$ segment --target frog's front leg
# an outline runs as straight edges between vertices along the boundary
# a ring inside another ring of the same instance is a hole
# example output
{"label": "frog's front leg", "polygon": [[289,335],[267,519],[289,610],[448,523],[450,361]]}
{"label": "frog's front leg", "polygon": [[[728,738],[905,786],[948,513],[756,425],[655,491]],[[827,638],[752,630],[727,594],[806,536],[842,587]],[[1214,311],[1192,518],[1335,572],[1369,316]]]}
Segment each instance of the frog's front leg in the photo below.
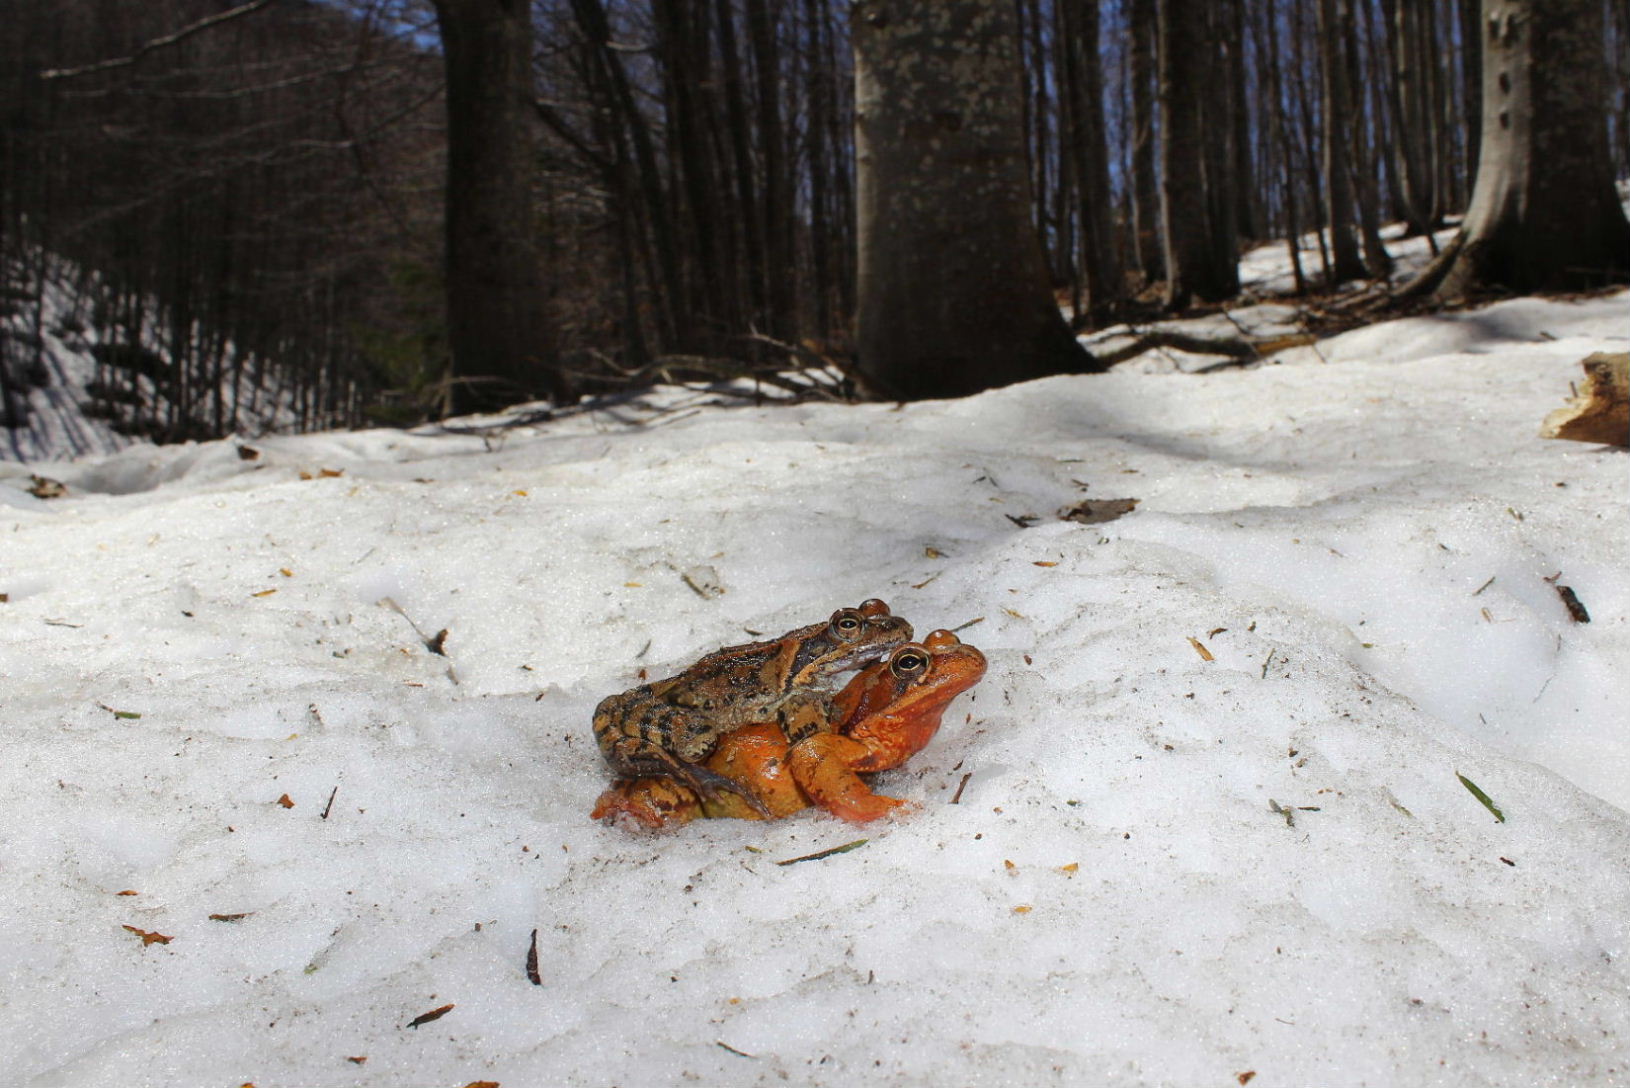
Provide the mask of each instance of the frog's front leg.
{"label": "frog's front leg", "polygon": [[777,705],[776,716],[788,744],[794,745],[816,734],[830,733],[836,728],[832,697],[825,693],[814,689],[801,689],[791,693]]}
{"label": "frog's front leg", "polygon": [[873,760],[873,753],[864,742],[840,734],[824,733],[806,738],[789,751],[787,760],[793,779],[816,806],[850,822],[865,823],[882,817],[909,802],[875,793],[859,775]]}

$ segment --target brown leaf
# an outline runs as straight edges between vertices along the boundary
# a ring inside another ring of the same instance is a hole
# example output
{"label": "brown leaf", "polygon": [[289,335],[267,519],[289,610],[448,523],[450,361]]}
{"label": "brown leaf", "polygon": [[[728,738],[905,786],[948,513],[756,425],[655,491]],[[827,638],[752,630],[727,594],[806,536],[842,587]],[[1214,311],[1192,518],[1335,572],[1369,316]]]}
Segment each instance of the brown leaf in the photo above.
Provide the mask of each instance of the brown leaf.
{"label": "brown leaf", "polygon": [[531,983],[538,986],[542,986],[537,946],[537,931],[535,927],[531,933],[531,938],[525,966],[526,976]]}
{"label": "brown leaf", "polygon": [[1078,862],[1073,862],[1059,867],[1059,871],[1072,875],[1079,871],[1080,866]]}
{"label": "brown leaf", "polygon": [[1133,511],[1139,503],[1139,499],[1100,499],[1096,500],[1084,500],[1071,506],[1061,508],[1058,513],[1059,519],[1082,524],[1098,524],[1118,519]]}
{"label": "brown leaf", "polygon": [[368,1060],[367,1056],[348,1056],[345,1060],[358,1065],[362,1065]]}
{"label": "brown leaf", "polygon": [[441,1018],[455,1007],[452,1002],[417,1016],[405,1026],[412,1028],[416,1028],[421,1025]]}
{"label": "brown leaf", "polygon": [[471,1082],[464,1088],[501,1088],[500,1082],[492,1081],[483,1080],[479,1081]]}
{"label": "brown leaf", "polygon": [[124,929],[140,937],[144,947],[155,943],[162,944],[169,944],[173,938],[154,931],[145,931],[131,925],[122,925]]}
{"label": "brown leaf", "polygon": [[925,557],[934,559],[943,558],[945,555],[936,548],[932,546],[927,546],[924,551]]}
{"label": "brown leaf", "polygon": [[1235,1078],[1239,1084],[1243,1086],[1247,1084],[1256,1076],[1255,1070],[1238,1073]]}
{"label": "brown leaf", "polygon": [[287,809],[295,807],[295,803],[286,792],[277,799],[276,803]]}
{"label": "brown leaf", "polygon": [[31,485],[28,489],[28,493],[40,499],[50,499],[64,496],[67,492],[67,487],[59,481],[35,475],[30,475]]}
{"label": "brown leaf", "polygon": [[247,446],[239,446],[237,450],[240,459],[246,461],[252,461],[260,458],[260,453],[257,449]]}
{"label": "brown leaf", "polygon": [[1188,640],[1193,647],[1202,659],[1207,662],[1211,662],[1215,660],[1210,651],[1196,638],[1189,636]]}
{"label": "brown leaf", "polygon": [[255,598],[263,598],[275,594],[278,590],[275,588],[271,588],[254,593],[251,596]]}
{"label": "brown leaf", "polygon": [[1058,565],[1057,561],[1032,561],[1035,566],[1048,568],[1055,567]]}
{"label": "brown leaf", "polygon": [[236,922],[250,916],[254,912],[243,912],[227,914],[213,913],[208,915],[208,919],[213,921],[229,923]]}
{"label": "brown leaf", "polygon": [[337,478],[343,476],[343,470],[335,470],[324,468],[319,469],[319,478]]}
{"label": "brown leaf", "polygon": [[1033,907],[1029,905],[1020,905],[1012,908],[1012,912],[1016,914],[1026,914],[1032,911]]}
{"label": "brown leaf", "polygon": [[139,891],[127,889],[114,893],[118,896],[136,896],[140,894]]}

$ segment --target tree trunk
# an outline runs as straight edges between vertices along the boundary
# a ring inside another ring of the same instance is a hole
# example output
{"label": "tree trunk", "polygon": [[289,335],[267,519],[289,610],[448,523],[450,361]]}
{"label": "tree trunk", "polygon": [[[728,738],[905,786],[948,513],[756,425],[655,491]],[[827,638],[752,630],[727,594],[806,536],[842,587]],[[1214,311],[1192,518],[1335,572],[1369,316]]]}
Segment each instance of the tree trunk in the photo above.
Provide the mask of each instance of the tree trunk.
{"label": "tree trunk", "polygon": [[1596,0],[1484,0],[1482,25],[1483,73],[1482,140],[1472,201],[1460,234],[1405,292],[1433,291],[1439,301],[1459,300],[1481,289],[1498,288],[1518,292],[1577,289],[1630,279],[1630,228],[1614,187],[1605,119],[1605,62],[1603,54],[1603,8]]}
{"label": "tree trunk", "polygon": [[1146,284],[1164,278],[1165,267],[1161,228],[1161,208],[1156,169],[1155,106],[1156,98],[1156,0],[1133,0],[1130,16],[1132,37],[1130,65],[1133,217],[1138,265]]}
{"label": "tree trunk", "polygon": [[1044,375],[1095,369],[1095,362],[1072,337],[1051,294],[1044,258],[1031,217],[1015,10],[1010,0],[863,0],[852,9],[856,83],[859,262],[858,341],[860,367],[887,394],[904,398],[959,395]]}
{"label": "tree trunk", "polygon": [[[1307,284],[1300,256],[1300,219],[1298,207],[1296,172],[1289,133],[1290,119],[1282,109],[1270,109],[1267,116],[1268,133],[1263,139],[1279,150],[1282,162],[1286,225],[1286,242],[1293,273],[1296,295],[1307,294]],[[1274,0],[1269,0],[1262,39],[1266,43],[1267,65],[1267,90],[1270,101],[1277,103],[1283,101],[1281,90],[1278,5]]]}
{"label": "tree trunk", "polygon": [[1357,235],[1354,229],[1355,207],[1348,149],[1353,115],[1343,44],[1345,37],[1353,32],[1348,0],[1317,0],[1318,31],[1323,89],[1322,115],[1323,179],[1327,194],[1328,222],[1333,265],[1330,277],[1332,285],[1366,276],[1366,269],[1360,256]]}
{"label": "tree trunk", "polygon": [[1230,166],[1235,203],[1231,216],[1237,238],[1241,242],[1253,241],[1262,236],[1259,207],[1260,192],[1255,180],[1252,151],[1258,141],[1252,139],[1250,119],[1250,89],[1248,85],[1246,57],[1247,32],[1243,0],[1228,0],[1225,23],[1228,45],[1228,78],[1231,128],[1229,142],[1232,155]]}
{"label": "tree trunk", "polygon": [[1389,101],[1394,117],[1393,166],[1398,182],[1398,193],[1410,235],[1429,234],[1442,222],[1443,198],[1437,187],[1439,158],[1435,150],[1441,137],[1438,128],[1442,111],[1435,109],[1442,65],[1433,59],[1436,36],[1434,29],[1435,14],[1431,5],[1382,0],[1387,22],[1392,31],[1389,43],[1394,78],[1390,82]]}
{"label": "tree trunk", "polygon": [[1103,85],[1099,55],[1098,0],[1059,0],[1059,30],[1064,39],[1065,86],[1070,97],[1065,114],[1071,120],[1069,139],[1077,184],[1082,245],[1081,258],[1093,324],[1101,324],[1125,296],[1124,282],[1113,232],[1111,188],[1103,111]]}
{"label": "tree trunk", "polygon": [[546,391],[558,401],[570,396],[569,385],[557,365],[545,311],[546,300],[531,196],[535,154],[532,132],[531,18],[527,0],[435,0],[446,69],[448,127],[445,282],[454,383],[453,410],[500,406]]}
{"label": "tree trunk", "polygon": [[1208,158],[1214,158],[1214,144],[1205,129],[1204,96],[1212,94],[1219,65],[1215,41],[1207,42],[1205,0],[1161,0],[1158,6],[1159,40],[1159,93],[1162,122],[1160,138],[1162,215],[1167,279],[1165,306],[1172,311],[1184,309],[1195,295],[1206,301],[1220,301],[1238,292],[1237,266],[1233,258],[1236,241],[1229,214],[1227,224],[1214,221],[1214,208],[1227,208],[1224,179],[1208,176]]}
{"label": "tree trunk", "polygon": [[[1369,121],[1374,127],[1367,125],[1363,105],[1356,101],[1349,101],[1352,108],[1348,152],[1365,267],[1371,279],[1384,280],[1389,276],[1393,262],[1380,237],[1380,227],[1377,156],[1372,149],[1385,141],[1380,131],[1380,109],[1376,109]],[[1352,10],[1348,7],[1346,13],[1347,23],[1343,46],[1347,87],[1364,87],[1365,80],[1359,55],[1359,36]],[[1374,82],[1378,83],[1385,77],[1376,72]],[[1373,44],[1377,35],[1368,35]]]}
{"label": "tree trunk", "polygon": [[792,272],[794,257],[793,239],[794,191],[784,152],[786,141],[780,92],[781,78],[775,7],[764,0],[749,0],[746,10],[757,82],[757,105],[763,172],[762,230],[769,311],[766,332],[786,340],[797,338],[797,310],[794,297],[795,278]]}

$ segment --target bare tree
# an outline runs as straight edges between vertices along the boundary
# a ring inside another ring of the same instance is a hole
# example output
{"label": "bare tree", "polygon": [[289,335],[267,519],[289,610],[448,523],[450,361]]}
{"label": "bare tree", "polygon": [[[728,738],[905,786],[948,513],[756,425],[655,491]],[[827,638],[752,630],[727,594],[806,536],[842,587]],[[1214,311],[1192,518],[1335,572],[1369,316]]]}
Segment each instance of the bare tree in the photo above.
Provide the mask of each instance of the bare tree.
{"label": "bare tree", "polygon": [[1160,195],[1157,182],[1155,109],[1157,77],[1157,0],[1132,0],[1130,15],[1132,41],[1128,77],[1131,83],[1132,205],[1137,263],[1146,283],[1162,279],[1165,273],[1164,248],[1162,244]]}
{"label": "bare tree", "polygon": [[533,196],[536,145],[533,137],[532,49],[533,35],[529,0],[435,0],[445,59],[448,127],[445,283],[456,409],[508,403],[542,391],[560,400],[571,395],[569,386],[556,363],[547,317]]}
{"label": "bare tree", "polygon": [[1164,304],[1174,311],[1187,307],[1193,297],[1217,302],[1239,292],[1231,201],[1217,198],[1226,191],[1227,178],[1218,176],[1217,163],[1226,164],[1228,156],[1216,154],[1218,140],[1226,146],[1228,126],[1206,124],[1205,96],[1212,93],[1220,65],[1219,42],[1206,36],[1207,6],[1202,0],[1161,0],[1158,6],[1161,198],[1167,284]]}
{"label": "bare tree", "polygon": [[1327,191],[1328,224],[1333,264],[1330,277],[1333,284],[1364,277],[1367,271],[1361,258],[1355,225],[1356,213],[1349,144],[1354,115],[1349,73],[1343,45],[1353,31],[1349,0],[1317,0],[1317,18],[1323,86],[1322,109],[1323,180]]}
{"label": "bare tree", "polygon": [[1010,0],[863,0],[855,5],[852,31],[856,62],[859,254],[858,346],[860,367],[888,394],[905,398],[958,395],[1042,375],[1095,369],[1095,361],[1072,337],[1054,300],[1031,216],[1015,11]]}
{"label": "bare tree", "polygon": [[1102,323],[1127,294],[1113,224],[1113,203],[1103,109],[1104,88],[1099,57],[1100,46],[1098,0],[1057,0],[1059,36],[1061,40],[1065,114],[1069,121],[1064,138],[1073,148],[1068,175],[1074,178],[1081,231],[1080,262],[1084,270],[1089,305],[1095,323]]}
{"label": "bare tree", "polygon": [[1521,292],[1597,285],[1630,279],[1630,227],[1614,188],[1606,125],[1603,6],[1596,0],[1482,0],[1482,136],[1474,194],[1460,234],[1404,293],[1432,292],[1438,300],[1458,300],[1480,289],[1497,288]]}

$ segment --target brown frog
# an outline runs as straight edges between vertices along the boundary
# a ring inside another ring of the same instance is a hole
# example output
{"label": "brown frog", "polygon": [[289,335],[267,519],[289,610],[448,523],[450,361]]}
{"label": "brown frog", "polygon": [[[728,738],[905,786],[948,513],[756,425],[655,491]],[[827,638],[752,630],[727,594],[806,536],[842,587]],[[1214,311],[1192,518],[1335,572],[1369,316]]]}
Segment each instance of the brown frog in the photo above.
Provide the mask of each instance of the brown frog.
{"label": "brown frog", "polygon": [[983,653],[941,629],[919,644],[907,643],[858,674],[831,702],[832,727],[791,746],[775,724],[746,725],[727,734],[707,761],[707,768],[750,789],[760,804],[752,804],[742,795],[703,799],[686,785],[663,778],[624,779],[600,796],[591,816],[621,827],[650,830],[678,826],[700,817],[780,818],[814,805],[852,823],[869,822],[893,811],[904,802],[874,792],[861,775],[896,768],[925,747],[934,736],[951,701],[980,681],[987,667]]}
{"label": "brown frog", "polygon": [[832,727],[831,696],[820,685],[836,674],[866,666],[912,638],[912,627],[880,600],[869,599],[856,608],[838,609],[828,621],[794,630],[776,639],[728,647],[707,655],[677,675],[605,698],[592,717],[594,733],[605,760],[621,778],[668,777],[684,782],[708,798],[722,791],[738,794],[755,808],[762,808],[749,789],[701,765],[724,734],[749,723],[774,722],[790,744]]}

